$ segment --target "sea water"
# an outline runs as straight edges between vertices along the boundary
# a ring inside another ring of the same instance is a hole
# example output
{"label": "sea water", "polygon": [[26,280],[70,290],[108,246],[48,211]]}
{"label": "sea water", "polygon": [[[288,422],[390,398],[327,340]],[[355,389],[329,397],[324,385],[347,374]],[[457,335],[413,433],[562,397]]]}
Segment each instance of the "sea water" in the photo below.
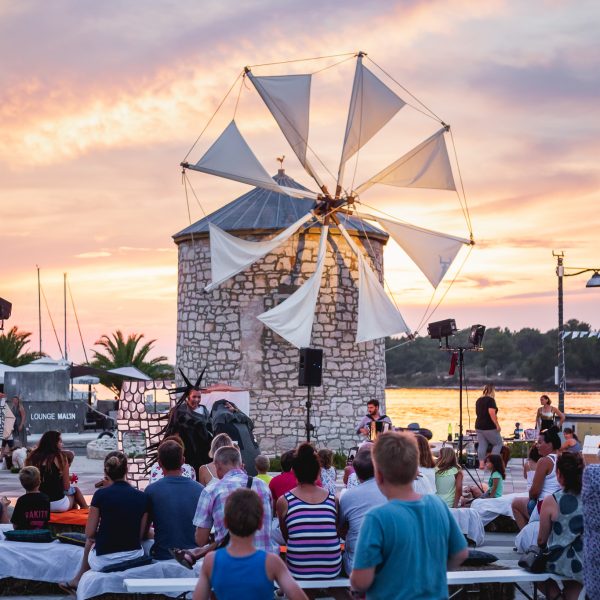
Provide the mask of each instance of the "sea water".
{"label": "sea water", "polygon": [[[418,423],[420,427],[431,429],[434,440],[442,440],[447,438],[449,424],[451,424],[453,433],[458,433],[459,413],[459,389],[421,388],[391,388],[386,390],[386,414],[392,419],[394,426],[406,426],[411,423]],[[513,435],[515,423],[519,422],[522,429],[534,428],[537,410],[540,406],[539,397],[544,392],[551,397],[553,405],[558,406],[557,394],[546,391],[516,390],[505,391],[497,390],[496,401],[499,409],[498,416],[503,435],[508,436]],[[589,413],[600,414],[600,392],[571,393],[567,392],[565,399],[565,413]],[[474,429],[475,423],[475,403],[482,390],[463,390],[463,430]]]}

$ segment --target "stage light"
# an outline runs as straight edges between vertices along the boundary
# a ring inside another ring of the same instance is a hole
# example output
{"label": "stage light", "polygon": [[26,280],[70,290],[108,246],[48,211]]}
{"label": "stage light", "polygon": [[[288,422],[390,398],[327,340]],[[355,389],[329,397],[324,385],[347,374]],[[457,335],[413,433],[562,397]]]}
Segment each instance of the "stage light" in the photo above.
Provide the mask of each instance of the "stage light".
{"label": "stage light", "polygon": [[480,348],[482,344],[483,339],[486,328],[484,325],[476,324],[471,326],[471,330],[468,341],[475,348]]}
{"label": "stage light", "polygon": [[443,338],[447,338],[454,335],[457,331],[455,319],[447,319],[442,321],[434,322],[428,324],[428,334],[431,339],[441,340]]}

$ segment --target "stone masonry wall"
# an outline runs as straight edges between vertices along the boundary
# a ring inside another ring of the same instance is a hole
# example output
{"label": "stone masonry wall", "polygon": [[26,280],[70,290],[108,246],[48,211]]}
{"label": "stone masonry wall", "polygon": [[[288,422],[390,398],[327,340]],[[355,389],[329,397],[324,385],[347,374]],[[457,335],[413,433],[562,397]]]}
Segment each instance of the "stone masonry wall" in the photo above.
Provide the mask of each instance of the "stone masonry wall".
{"label": "stone masonry wall", "polygon": [[[141,431],[145,434],[146,448],[159,440],[158,435],[166,423],[165,413],[159,413],[147,412],[145,404],[145,395],[147,391],[172,388],[172,381],[124,381],[121,391],[117,419],[118,447],[123,452],[123,434],[132,431]],[[128,481],[137,487],[143,489],[147,483],[148,477],[148,461],[147,456],[135,458],[128,457]],[[174,404],[173,399],[170,406]]]}
{"label": "stone masonry wall", "polygon": [[[204,366],[208,366],[203,384],[224,383],[249,389],[251,394],[251,415],[256,425],[255,431],[263,452],[274,454],[293,447],[305,438],[304,424],[307,389],[297,385],[299,351],[256,319],[257,315],[271,308],[284,299],[313,273],[319,241],[319,231],[315,229],[295,237],[275,251],[208,294],[202,290],[210,281],[210,252],[208,236],[199,237],[179,243],[177,366],[194,378]],[[355,344],[358,291],[357,259],[343,238],[335,230],[330,238],[321,289],[313,328],[312,347],[324,349],[323,387],[312,389],[314,438],[318,446],[347,450],[360,439],[354,433],[355,424],[366,411],[366,401],[376,397],[384,406],[385,376],[384,340]],[[373,260],[373,265],[381,277],[383,243],[372,239],[364,244]],[[363,237],[354,238],[362,246]],[[262,239],[256,236],[244,236],[248,239]]]}

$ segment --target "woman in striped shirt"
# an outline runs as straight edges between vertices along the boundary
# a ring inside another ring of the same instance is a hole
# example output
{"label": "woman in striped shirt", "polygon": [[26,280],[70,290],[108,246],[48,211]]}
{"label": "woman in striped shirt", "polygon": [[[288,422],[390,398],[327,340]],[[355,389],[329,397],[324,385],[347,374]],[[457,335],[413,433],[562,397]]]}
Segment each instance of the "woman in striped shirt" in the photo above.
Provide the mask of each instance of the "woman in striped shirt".
{"label": "woman in striped shirt", "polygon": [[303,443],[298,447],[293,460],[292,468],[298,481],[298,485],[278,499],[276,507],[282,533],[287,542],[287,561],[288,567],[294,578],[299,580],[332,579],[340,575],[341,565],[340,541],[336,527],[338,507],[336,498],[326,490],[315,485],[320,469],[320,464],[314,448],[309,443]]}

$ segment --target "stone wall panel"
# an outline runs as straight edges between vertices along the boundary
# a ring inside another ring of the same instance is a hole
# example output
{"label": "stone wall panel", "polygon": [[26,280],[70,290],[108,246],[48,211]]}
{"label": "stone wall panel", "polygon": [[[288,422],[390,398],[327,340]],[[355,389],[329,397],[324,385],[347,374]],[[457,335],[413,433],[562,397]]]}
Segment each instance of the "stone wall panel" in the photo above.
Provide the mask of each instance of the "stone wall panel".
{"label": "stone wall panel", "polygon": [[[320,235],[311,231],[291,238],[273,254],[268,255],[212,292],[204,293],[202,288],[210,282],[210,250],[208,237],[199,236],[179,242],[179,274],[177,338],[177,366],[193,376],[207,365],[204,384],[224,383],[249,389],[251,396],[251,415],[256,425],[255,431],[264,452],[274,454],[293,447],[305,438],[304,424],[307,389],[297,387],[299,351],[263,325],[256,316],[285,299],[313,273]],[[324,349],[323,386],[312,390],[314,435],[317,444],[346,450],[359,440],[354,434],[354,423],[365,413],[366,401],[372,397],[384,402],[385,380],[384,340],[355,345],[357,305],[357,260],[344,240],[334,230],[327,257],[313,330],[312,346]],[[383,243],[376,239],[369,240],[356,236],[359,245],[368,250],[375,270],[382,277]],[[265,239],[258,236],[246,236],[246,239]]]}

